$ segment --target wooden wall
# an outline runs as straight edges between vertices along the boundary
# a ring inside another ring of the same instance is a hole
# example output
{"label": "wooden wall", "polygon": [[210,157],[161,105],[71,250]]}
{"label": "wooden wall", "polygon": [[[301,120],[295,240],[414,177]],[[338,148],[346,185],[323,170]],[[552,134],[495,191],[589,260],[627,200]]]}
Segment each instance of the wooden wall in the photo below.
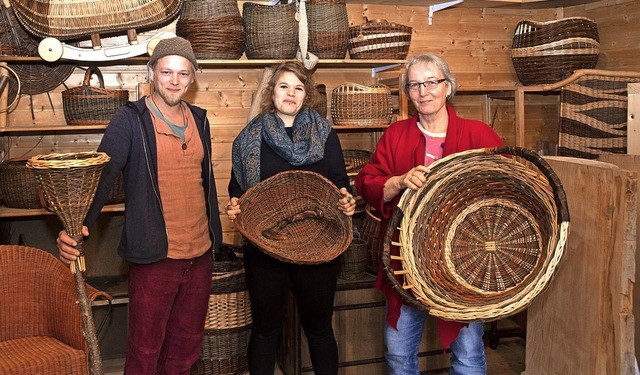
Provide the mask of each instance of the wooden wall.
{"label": "wooden wall", "polygon": [[[514,111],[512,91],[483,94],[480,90],[515,87],[518,83],[510,56],[511,41],[517,22],[524,19],[543,21],[569,16],[589,16],[598,22],[602,43],[601,57],[597,67],[601,69],[640,70],[640,62],[635,59],[640,49],[640,30],[637,26],[640,16],[640,2],[629,0],[604,0],[587,5],[564,8],[536,9],[522,9],[454,7],[435,13],[432,26],[428,24],[428,6],[386,5],[348,2],[347,9],[351,24],[360,24],[364,15],[370,19],[384,19],[413,27],[413,33],[410,54],[433,52],[446,57],[459,81],[460,91],[452,103],[462,116],[484,120],[492,125],[508,144],[515,145]],[[197,83],[189,93],[188,100],[207,109],[212,126],[213,158],[218,185],[220,208],[228,199],[226,191],[230,169],[230,152],[233,139],[246,123],[252,100],[262,75],[262,68],[240,68],[229,66],[224,68],[206,68],[197,74]],[[3,158],[25,157],[40,153],[91,150],[96,149],[101,137],[100,131],[81,134],[66,132],[56,132],[42,135],[28,135],[24,134],[1,137]],[[526,146],[547,153],[553,153],[557,136],[558,97],[552,95],[528,95],[526,99]],[[8,126],[49,125],[64,124],[61,94],[65,86],[61,86],[47,94],[22,97],[18,107],[8,115]],[[137,83],[146,80],[145,65],[102,66],[106,87],[128,89],[132,100],[137,98]],[[317,82],[326,84],[329,97],[332,88],[349,81],[370,84],[375,82],[369,68],[320,67],[316,75]],[[339,132],[344,148],[373,149],[380,133],[364,131]],[[224,241],[237,242],[240,236],[223,214]],[[64,83],[68,87],[75,87],[81,84],[85,72],[80,68]],[[400,69],[380,74],[379,78],[398,78]]]}

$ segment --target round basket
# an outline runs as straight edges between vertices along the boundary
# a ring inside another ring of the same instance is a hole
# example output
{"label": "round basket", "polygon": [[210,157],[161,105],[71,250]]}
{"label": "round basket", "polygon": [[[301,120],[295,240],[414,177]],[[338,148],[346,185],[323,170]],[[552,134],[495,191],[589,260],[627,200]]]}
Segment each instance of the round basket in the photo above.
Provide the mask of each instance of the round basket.
{"label": "round basket", "polygon": [[339,190],[327,179],[314,172],[292,170],[279,173],[255,185],[246,191],[239,201],[242,211],[236,220],[236,224],[242,235],[267,254],[282,261],[297,264],[318,264],[328,262],[336,258],[346,250],[352,239],[352,220],[338,209],[337,203],[341,197]]}
{"label": "round basket", "polygon": [[[384,238],[382,259],[386,273],[394,288],[406,300],[440,318],[458,321],[490,321],[514,314],[526,308],[533,299],[547,287],[562,257],[569,226],[569,214],[564,191],[558,178],[545,161],[535,153],[521,148],[499,147],[466,151],[446,157],[433,164],[424,187],[417,191],[406,190],[391,219]],[[399,256],[390,255],[391,238],[399,227]],[[391,259],[400,261],[402,270],[393,270]],[[502,155],[512,155],[525,159],[522,163]],[[395,278],[404,274],[403,285]]]}
{"label": "round basket", "polygon": [[246,32],[245,52],[248,59],[291,59],[295,58],[299,45],[298,37],[299,33],[299,26],[296,20],[296,3],[292,2],[288,4],[274,5],[265,5],[249,2],[244,2],[243,7],[242,16],[244,20]]}
{"label": "round basket", "polygon": [[545,22],[537,22],[529,20],[520,21],[516,27],[512,45],[512,61],[518,77],[523,85],[541,84],[558,82],[570,76],[577,69],[595,69],[599,55],[599,36],[596,22],[590,19],[582,17],[572,17]]}
{"label": "round basket", "polygon": [[30,209],[42,208],[38,193],[39,189],[37,181],[34,172],[26,166],[27,159],[11,159],[0,163],[0,193],[4,206],[13,208]]}
{"label": "round basket", "polygon": [[362,25],[353,26],[349,27],[348,51],[351,59],[395,59],[402,60],[406,58],[410,47],[412,31],[411,27],[406,26],[381,20],[370,21],[365,17]]}
{"label": "round basket", "polygon": [[176,34],[189,40],[197,59],[239,59],[244,52],[245,34],[244,23],[237,5],[237,1],[233,0],[216,1],[210,0],[184,0],[179,20],[176,24]]}
{"label": "round basket", "polygon": [[370,86],[366,86],[351,82],[347,82],[333,89],[331,100],[331,114],[334,125],[339,126],[374,126],[387,125],[392,122],[392,114],[393,110],[392,105],[391,90],[386,85],[380,84],[375,84]]}

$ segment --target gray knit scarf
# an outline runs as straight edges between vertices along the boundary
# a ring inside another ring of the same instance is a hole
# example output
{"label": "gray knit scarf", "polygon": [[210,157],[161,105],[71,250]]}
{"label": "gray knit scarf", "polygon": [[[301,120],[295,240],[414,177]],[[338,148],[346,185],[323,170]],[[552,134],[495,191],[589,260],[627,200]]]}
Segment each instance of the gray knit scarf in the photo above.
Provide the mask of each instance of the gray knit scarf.
{"label": "gray knit scarf", "polygon": [[234,140],[232,152],[232,163],[234,174],[240,186],[245,190],[260,182],[260,154],[261,144],[263,140],[281,157],[294,166],[308,165],[317,162],[323,158],[326,141],[331,130],[331,126],[328,120],[309,107],[304,107],[298,114],[294,121],[292,139],[287,135],[283,121],[274,113],[265,112],[254,117]]}

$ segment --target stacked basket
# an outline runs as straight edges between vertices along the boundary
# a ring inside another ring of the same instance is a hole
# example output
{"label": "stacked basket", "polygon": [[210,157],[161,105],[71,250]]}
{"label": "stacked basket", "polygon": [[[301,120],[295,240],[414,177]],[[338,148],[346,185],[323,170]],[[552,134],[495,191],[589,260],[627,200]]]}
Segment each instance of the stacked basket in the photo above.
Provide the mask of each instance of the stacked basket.
{"label": "stacked basket", "polygon": [[245,34],[244,24],[236,0],[184,0],[179,20],[176,25],[176,34],[190,40],[196,59],[239,59],[244,52]]}
{"label": "stacked basket", "polygon": [[370,21],[365,17],[362,25],[353,26],[349,28],[349,38],[348,45],[349,55],[351,59],[397,59],[402,60],[406,58],[410,47],[412,31],[411,27],[406,26],[384,20]]}
{"label": "stacked basket", "polygon": [[211,292],[205,326],[205,332],[200,356],[191,369],[191,375],[218,374],[244,374],[248,367],[246,352],[250,333],[251,320],[250,303],[242,259],[238,248],[223,244],[220,250],[216,253],[213,265]]}
{"label": "stacked basket", "polygon": [[529,85],[551,83],[563,80],[579,69],[591,69],[596,67],[599,54],[599,35],[595,21],[581,17],[572,17],[546,22],[538,22],[527,20],[519,22],[516,28],[512,46],[512,61],[518,77],[522,84]]}
{"label": "stacked basket", "polygon": [[331,100],[331,113],[334,125],[339,126],[378,126],[391,124],[392,119],[392,101],[390,88],[382,84],[375,84],[370,86],[366,86],[355,83],[347,82],[333,89]]}

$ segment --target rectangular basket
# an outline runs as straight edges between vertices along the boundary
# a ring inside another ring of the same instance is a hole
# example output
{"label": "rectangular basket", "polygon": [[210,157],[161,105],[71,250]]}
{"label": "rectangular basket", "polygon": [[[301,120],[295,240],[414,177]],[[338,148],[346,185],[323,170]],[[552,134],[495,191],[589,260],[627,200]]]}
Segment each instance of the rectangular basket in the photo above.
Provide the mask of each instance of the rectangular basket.
{"label": "rectangular basket", "polygon": [[[100,70],[96,67],[91,67],[87,69],[82,86],[64,90],[62,94],[63,107],[65,119],[68,125],[107,125],[111,118],[118,108],[127,103],[129,94],[127,90],[104,89],[104,81]],[[94,87],[90,86],[90,79],[93,74],[97,76],[99,81],[100,87]]]}
{"label": "rectangular basket", "polygon": [[355,83],[347,82],[333,89],[331,101],[331,113],[334,125],[339,126],[351,126],[355,125],[366,126],[372,126],[387,125],[391,123],[392,119],[392,101],[390,88],[382,84],[375,84],[370,86],[366,86]]}
{"label": "rectangular basket", "polygon": [[599,40],[597,24],[592,20],[580,16],[545,22],[538,22],[527,20],[519,22],[515,30],[512,47],[512,62],[521,84],[528,85],[551,83],[560,81],[570,76],[577,69],[595,69],[599,55]]}
{"label": "rectangular basket", "polygon": [[412,33],[412,28],[407,26],[383,20],[370,21],[365,17],[362,25],[353,26],[349,27],[349,35],[348,48],[350,59],[397,59],[402,60],[406,58],[409,51]]}

